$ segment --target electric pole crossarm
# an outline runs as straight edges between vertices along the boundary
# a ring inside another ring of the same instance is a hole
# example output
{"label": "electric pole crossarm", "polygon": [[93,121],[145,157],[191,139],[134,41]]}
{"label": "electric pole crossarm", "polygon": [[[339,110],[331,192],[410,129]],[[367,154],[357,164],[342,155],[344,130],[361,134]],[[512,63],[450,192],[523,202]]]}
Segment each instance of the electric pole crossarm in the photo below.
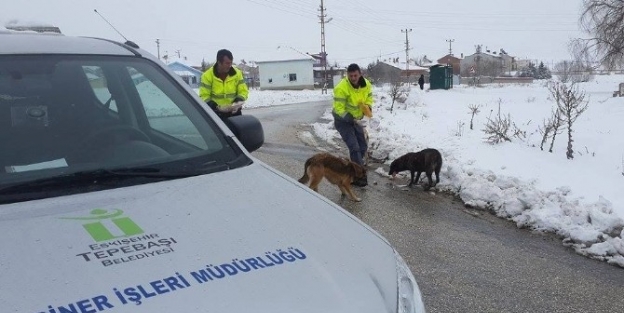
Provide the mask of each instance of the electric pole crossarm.
{"label": "electric pole crossarm", "polygon": [[452,52],[452,43],[456,40],[452,39],[449,39],[445,41],[449,42],[449,55],[453,56],[451,55],[453,55]]}

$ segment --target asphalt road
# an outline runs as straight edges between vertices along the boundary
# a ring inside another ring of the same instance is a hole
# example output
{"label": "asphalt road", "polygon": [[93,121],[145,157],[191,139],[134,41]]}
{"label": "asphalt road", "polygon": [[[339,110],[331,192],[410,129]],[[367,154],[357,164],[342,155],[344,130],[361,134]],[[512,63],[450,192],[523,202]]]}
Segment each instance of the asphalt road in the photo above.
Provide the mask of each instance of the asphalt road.
{"label": "asphalt road", "polygon": [[[374,164],[369,167],[369,187],[354,189],[363,200],[360,204],[340,197],[339,189],[324,181],[320,187],[320,193],[361,219],[386,238],[401,254],[408,263],[419,283],[428,312],[624,312],[624,269],[584,257],[563,246],[561,240],[552,235],[537,234],[525,229],[518,229],[514,224],[485,212],[466,208],[460,200],[442,193],[430,194],[419,188],[397,188],[387,179],[370,171],[384,165]],[[311,132],[309,124],[317,121],[330,103],[316,102],[245,110],[243,114],[254,115],[262,121],[265,132],[265,145],[253,154],[262,161],[294,178],[302,176],[304,160],[320,150],[327,150],[347,156],[344,148],[337,152],[320,141],[301,140],[303,134]]]}

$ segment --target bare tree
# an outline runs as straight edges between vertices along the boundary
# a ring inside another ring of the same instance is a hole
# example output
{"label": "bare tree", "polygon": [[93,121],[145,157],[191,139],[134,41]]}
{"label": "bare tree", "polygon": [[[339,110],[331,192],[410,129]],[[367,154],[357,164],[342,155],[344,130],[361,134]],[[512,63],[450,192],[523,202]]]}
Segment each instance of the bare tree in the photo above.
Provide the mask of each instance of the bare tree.
{"label": "bare tree", "polygon": [[590,39],[578,39],[573,42],[577,52],[581,55],[589,57],[597,57],[603,65],[610,69],[612,69],[619,65],[624,64],[624,0],[583,0],[583,12],[580,19],[581,25],[584,31],[590,35]]}
{"label": "bare tree", "polygon": [[403,83],[399,81],[395,81],[392,85],[391,88],[388,93],[391,98],[392,102],[390,110],[391,114],[392,113],[395,102],[404,102],[407,95],[408,91],[403,85]]}
{"label": "bare tree", "polygon": [[368,77],[373,83],[377,83],[381,81],[382,77],[382,71],[380,67],[376,66],[378,62],[374,63],[370,63],[367,67],[366,73]]}
{"label": "bare tree", "polygon": [[550,134],[553,128],[553,123],[552,116],[551,118],[543,120],[543,125],[541,126],[537,126],[539,131],[542,136],[542,140],[540,144],[540,150],[544,151],[543,150],[544,145],[550,137]]}
{"label": "bare tree", "polygon": [[549,151],[551,154],[553,151],[554,143],[557,135],[561,133],[561,127],[565,124],[566,120],[562,117],[562,113],[559,109],[559,105],[562,101],[563,94],[558,90],[558,85],[566,85],[562,83],[549,82],[548,89],[551,94],[553,102],[554,100],[556,104],[555,108],[552,112],[551,118],[549,120],[551,123],[552,129],[551,141]]}
{"label": "bare tree", "polygon": [[518,127],[515,123],[516,122],[512,122],[512,132],[513,132],[512,136],[522,140],[526,139],[526,131],[523,130]]}
{"label": "bare tree", "polygon": [[211,66],[209,62],[206,62],[204,58],[202,58],[200,71],[204,72]]}
{"label": "bare tree", "polygon": [[475,115],[479,113],[480,113],[480,107],[482,106],[478,105],[470,104],[469,107],[470,110],[469,114],[471,114],[470,126],[470,130],[473,130],[473,120]]}
{"label": "bare tree", "polygon": [[488,135],[489,135],[486,140],[489,143],[493,144],[497,144],[503,141],[511,142],[509,134],[508,135],[511,125],[511,118],[509,114],[506,116],[501,116],[500,107],[502,100],[499,99],[498,111],[497,116],[493,119],[489,117],[487,122],[486,127],[483,131]]}
{"label": "bare tree", "polygon": [[549,90],[557,104],[557,112],[567,127],[568,141],[566,155],[568,159],[573,159],[573,139],[572,135],[573,131],[573,126],[578,117],[588,108],[588,101],[585,100],[586,94],[584,91],[578,89],[577,85],[573,83],[569,86],[563,83],[554,83],[549,86]]}
{"label": "bare tree", "polygon": [[552,125],[552,132],[551,142],[549,148],[549,152],[552,153],[553,151],[554,143],[557,135],[562,133],[561,132],[561,127],[565,124],[565,120],[562,117],[561,112],[557,109],[559,108],[555,108],[552,113],[552,115],[551,119],[553,124]]}
{"label": "bare tree", "polygon": [[425,66],[430,63],[432,62],[432,61],[428,59],[426,55],[420,55],[410,58],[417,66]]}
{"label": "bare tree", "polygon": [[554,68],[554,70],[557,74],[558,77],[560,82],[566,83],[570,81],[571,80],[572,72],[572,62],[570,61],[565,60],[557,63]]}
{"label": "bare tree", "polygon": [[580,59],[580,55],[576,60],[572,61],[561,61],[555,65],[555,71],[556,71],[560,81],[564,83],[571,82],[577,83],[580,82],[587,82],[591,81],[594,77],[594,69],[590,62],[586,60]]}
{"label": "bare tree", "polygon": [[549,151],[552,153],[553,148],[555,139],[557,135],[561,133],[560,129],[564,122],[561,118],[560,110],[554,109],[551,115],[548,119],[543,121],[543,125],[538,127],[539,132],[542,136],[542,140],[540,144],[540,150],[544,151],[544,146],[548,139],[552,139],[550,144]]}

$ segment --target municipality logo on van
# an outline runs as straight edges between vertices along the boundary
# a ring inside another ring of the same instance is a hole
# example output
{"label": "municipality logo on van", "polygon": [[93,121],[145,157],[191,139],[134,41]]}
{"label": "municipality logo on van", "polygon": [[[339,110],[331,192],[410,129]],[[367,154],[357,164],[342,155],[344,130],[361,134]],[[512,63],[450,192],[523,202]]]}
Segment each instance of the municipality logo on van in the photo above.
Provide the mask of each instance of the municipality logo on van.
{"label": "municipality logo on van", "polygon": [[172,237],[163,237],[156,233],[145,234],[144,230],[135,222],[130,218],[124,215],[123,211],[119,209],[110,211],[102,209],[95,209],[91,211],[89,216],[75,217],[64,217],[60,219],[78,221],[82,222],[82,226],[96,243],[88,245],[88,251],[75,255],[87,262],[91,262],[95,261],[101,263],[104,267],[130,262],[142,260],[174,252],[173,245],[178,242]]}
{"label": "municipality logo on van", "polygon": [[[67,217],[61,219],[75,220],[84,221],[83,227],[91,236],[96,242],[99,242],[137,235],[144,233],[144,231],[132,220],[128,217],[123,216],[123,211],[118,209],[110,213],[106,210],[100,209],[93,209],[90,216],[82,217]],[[104,225],[104,221],[109,221],[116,226],[116,231],[111,232],[111,231],[108,227]],[[122,234],[116,236],[113,232]]]}

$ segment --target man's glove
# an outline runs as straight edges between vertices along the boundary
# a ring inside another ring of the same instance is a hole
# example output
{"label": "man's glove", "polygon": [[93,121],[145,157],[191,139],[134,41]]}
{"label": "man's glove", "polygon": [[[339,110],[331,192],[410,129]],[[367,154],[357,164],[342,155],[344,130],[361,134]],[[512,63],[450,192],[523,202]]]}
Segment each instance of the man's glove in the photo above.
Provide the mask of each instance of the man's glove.
{"label": "man's glove", "polygon": [[372,118],[373,114],[372,113],[371,107],[363,103],[360,104],[360,109],[361,109],[364,115],[370,118]]}
{"label": "man's glove", "polygon": [[232,109],[231,110],[231,106],[217,106],[217,110],[222,113],[230,113]]}
{"label": "man's glove", "polygon": [[238,102],[234,102],[229,108],[231,113],[235,113],[239,111],[242,107],[244,103],[244,101],[240,101]]}
{"label": "man's glove", "polygon": [[236,96],[233,101],[232,103],[243,102],[245,101],[245,99],[239,96]]}

